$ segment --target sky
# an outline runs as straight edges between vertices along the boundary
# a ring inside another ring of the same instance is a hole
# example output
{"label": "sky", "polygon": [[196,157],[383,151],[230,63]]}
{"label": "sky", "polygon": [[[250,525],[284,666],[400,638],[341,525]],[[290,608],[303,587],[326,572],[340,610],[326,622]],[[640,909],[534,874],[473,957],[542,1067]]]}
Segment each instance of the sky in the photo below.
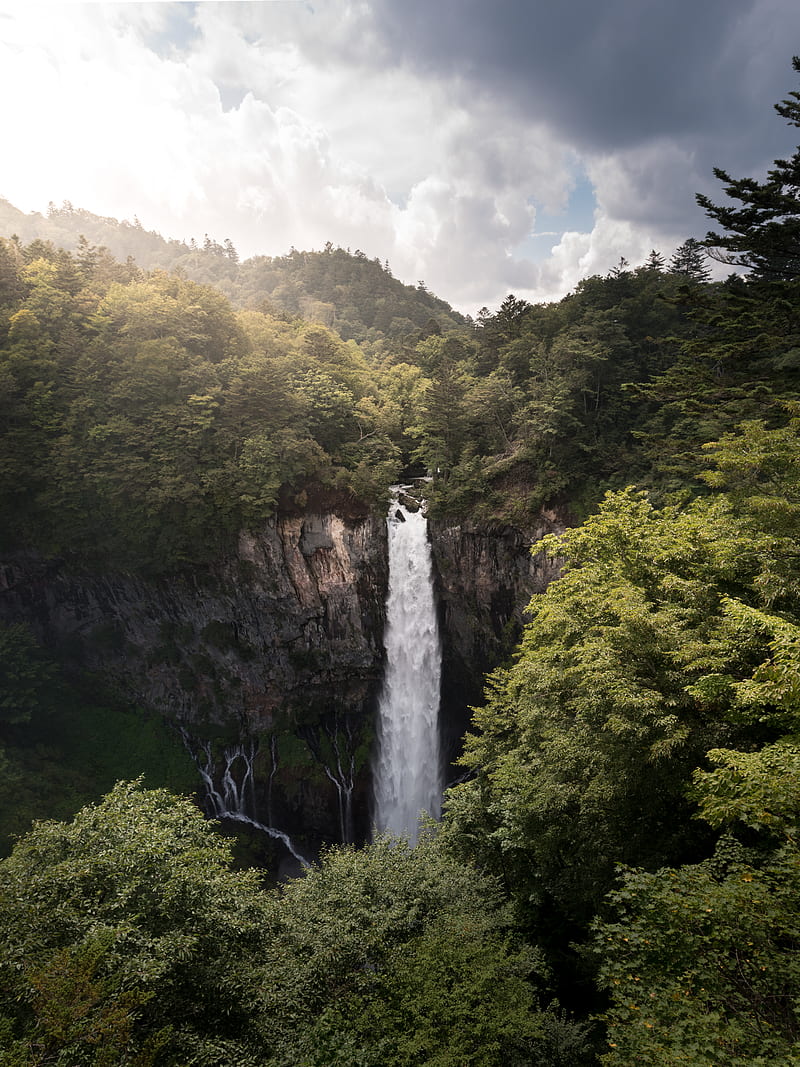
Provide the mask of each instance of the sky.
{"label": "sky", "polygon": [[800,138],[772,108],[800,85],[790,62],[800,51],[800,0],[272,0],[244,3],[47,3],[0,0],[0,97],[3,101],[0,195],[27,213],[67,201],[98,214],[139,221],[167,237],[231,239],[242,257],[338,245],[388,262],[396,278],[427,287],[465,314],[496,307],[509,292],[533,302],[559,299],[589,274],[605,274],[624,258],[635,267],[655,248],[667,258],[688,236],[702,238],[710,224],[693,199],[698,191],[725,202],[715,165],[735,176],[763,177],[774,159],[791,155]]}

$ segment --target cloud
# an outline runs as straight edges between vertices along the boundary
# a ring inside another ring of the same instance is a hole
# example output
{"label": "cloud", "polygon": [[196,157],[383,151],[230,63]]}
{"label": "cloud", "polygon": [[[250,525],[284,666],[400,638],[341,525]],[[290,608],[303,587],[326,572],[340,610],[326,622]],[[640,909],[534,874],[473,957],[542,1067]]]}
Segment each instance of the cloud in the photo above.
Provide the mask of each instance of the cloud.
{"label": "cloud", "polygon": [[559,6],[528,0],[498,0],[490,6],[474,0],[441,0],[436,5],[410,0],[401,7],[387,0],[371,5],[375,33],[383,40],[382,57],[431,78],[449,78],[455,100],[477,98],[524,129],[533,115],[551,139],[572,146],[594,187],[598,211],[593,228],[579,233],[566,226],[528,296],[535,298],[563,291],[591,270],[605,271],[623,255],[635,264],[655,245],[668,253],[689,235],[703,236],[708,222],[694,202],[697,191],[722,198],[712,167],[721,165],[735,174],[762,173],[776,155],[785,154],[792,139],[770,115],[770,104],[784,96],[791,77],[790,60],[800,38],[800,9],[795,0],[674,0],[669,5],[657,0],[568,0]]}
{"label": "cloud", "polygon": [[[480,0],[408,0],[401,6],[390,0],[376,0],[370,7],[376,29],[393,61],[438,77],[446,74],[460,80],[466,93],[491,93],[524,118],[533,111],[582,151],[615,150],[655,138],[701,132],[713,117],[715,127],[730,132],[743,115],[753,115],[753,103],[766,90],[781,90],[791,56],[792,38],[786,31],[800,29],[800,12],[794,0],[686,0],[604,0],[566,0],[558,5],[540,0],[497,0],[489,6]],[[742,61],[754,58],[753,34],[763,50],[748,64],[748,80],[742,78]]]}
{"label": "cloud", "polygon": [[[800,9],[794,0],[631,0],[497,1],[317,0],[311,3],[81,4],[42,10],[31,4],[0,17],[0,90],[9,103],[4,115],[5,154],[0,193],[27,211],[65,198],[99,213],[139,219],[168,236],[231,238],[244,255],[323,247],[327,239],[391,262],[395,275],[413,283],[418,279],[465,311],[499,303],[509,290],[532,299],[558,298],[590,270],[605,272],[623,255],[634,263],[654,246],[668,253],[688,235],[702,236],[707,226],[693,199],[698,190],[720,195],[711,167],[719,164],[735,174],[756,173],[791,144],[791,135],[768,110],[791,86],[790,45],[800,38]],[[551,241],[530,238],[537,229],[554,232]]]}

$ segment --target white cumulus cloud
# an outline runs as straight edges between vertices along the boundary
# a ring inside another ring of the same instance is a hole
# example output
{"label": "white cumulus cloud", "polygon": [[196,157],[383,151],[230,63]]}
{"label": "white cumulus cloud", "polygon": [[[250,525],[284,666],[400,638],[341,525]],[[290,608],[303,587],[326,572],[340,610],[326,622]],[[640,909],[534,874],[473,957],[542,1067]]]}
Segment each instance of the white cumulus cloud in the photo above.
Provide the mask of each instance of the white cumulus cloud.
{"label": "white cumulus cloud", "polygon": [[[688,235],[703,236],[706,221],[693,202],[696,190],[718,194],[711,166],[767,165],[781,144],[794,147],[768,110],[791,86],[791,31],[800,29],[800,9],[792,0],[709,0],[707,9],[679,0],[656,19],[647,19],[640,0],[613,0],[601,18],[590,0],[573,0],[585,17],[575,20],[541,0],[515,0],[388,4],[386,0],[316,0],[312,2],[0,4],[0,89],[6,102],[0,194],[25,211],[65,199],[100,214],[139,220],[169,237],[230,237],[242,255],[285,253],[290,248],[322,248],[328,240],[390,262],[395,274],[411,284],[419,279],[463,311],[498,304],[509,290],[533,300],[558,298],[590,271],[606,272],[622,255],[635,265],[654,247],[668,253]],[[577,224],[569,204],[577,171],[596,204]],[[553,240],[539,239],[531,252],[539,216]],[[731,80],[737,69],[748,77],[749,89]]]}

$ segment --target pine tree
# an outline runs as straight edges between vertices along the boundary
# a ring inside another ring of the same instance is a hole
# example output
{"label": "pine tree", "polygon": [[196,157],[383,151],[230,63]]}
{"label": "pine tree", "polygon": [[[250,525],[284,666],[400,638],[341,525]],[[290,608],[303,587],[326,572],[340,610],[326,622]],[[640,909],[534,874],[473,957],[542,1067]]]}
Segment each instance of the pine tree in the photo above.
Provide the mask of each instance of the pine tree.
{"label": "pine tree", "polygon": [[[789,160],[775,160],[775,167],[768,172],[766,183],[751,178],[733,179],[722,169],[714,168],[715,176],[725,184],[725,194],[743,206],[717,206],[701,193],[696,198],[698,203],[727,233],[708,232],[704,243],[714,257],[730,264],[749,268],[753,277],[771,280],[790,280],[800,276],[800,147]],[[794,91],[774,108],[791,126],[800,127],[800,92]],[[800,75],[800,56],[793,59],[794,70]]]}
{"label": "pine tree", "polygon": [[623,275],[629,273],[629,261],[624,256],[620,256],[617,265],[609,270],[607,277],[612,278],[618,278]]}
{"label": "pine tree", "polygon": [[683,244],[679,246],[673,254],[670,261],[669,273],[682,275],[689,279],[699,282],[707,282],[710,278],[710,271],[705,261],[706,253],[703,246],[695,238],[688,238]]}

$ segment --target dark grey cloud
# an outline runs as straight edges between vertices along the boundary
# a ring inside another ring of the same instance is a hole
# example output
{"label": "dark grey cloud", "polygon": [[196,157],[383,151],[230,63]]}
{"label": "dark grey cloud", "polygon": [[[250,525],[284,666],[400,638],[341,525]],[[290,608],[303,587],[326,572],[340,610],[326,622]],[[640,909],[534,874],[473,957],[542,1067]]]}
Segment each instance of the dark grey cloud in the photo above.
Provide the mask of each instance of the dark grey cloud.
{"label": "dark grey cloud", "polygon": [[[800,51],[800,0],[311,0],[252,3],[80,4],[54,7],[47,21],[18,4],[0,34],[0,87],[10,99],[20,83],[31,88],[9,114],[8,140],[21,142],[32,127],[47,133],[3,164],[4,194],[27,210],[66,198],[105,214],[139,217],[166,233],[230,235],[243,254],[284,252],[289,246],[320,247],[329,239],[390,259],[400,278],[424,278],[434,290],[466,310],[499,302],[508,290],[535,300],[559,297],[589,273],[604,273],[623,256],[641,263],[653,246],[669,253],[687,236],[703,236],[709,224],[693,198],[697,191],[724,198],[711,169],[720,165],[736,176],[761,175],[775,157],[792,153],[798,137],[771,109],[797,85],[790,58]],[[75,115],[105,115],[102,159],[72,151]],[[56,185],[51,165],[54,145],[62,147]]]}
{"label": "dark grey cloud", "polygon": [[436,0],[376,1],[373,6],[374,27],[389,59],[432,75],[459,78],[470,92],[497,94],[509,108],[544,120],[581,151],[614,151],[661,138],[728,138],[738,134],[750,144],[749,156],[759,156],[780,142],[779,132],[764,133],[768,107],[793,87],[792,54],[800,51],[800,3],[796,0],[601,0]]}

